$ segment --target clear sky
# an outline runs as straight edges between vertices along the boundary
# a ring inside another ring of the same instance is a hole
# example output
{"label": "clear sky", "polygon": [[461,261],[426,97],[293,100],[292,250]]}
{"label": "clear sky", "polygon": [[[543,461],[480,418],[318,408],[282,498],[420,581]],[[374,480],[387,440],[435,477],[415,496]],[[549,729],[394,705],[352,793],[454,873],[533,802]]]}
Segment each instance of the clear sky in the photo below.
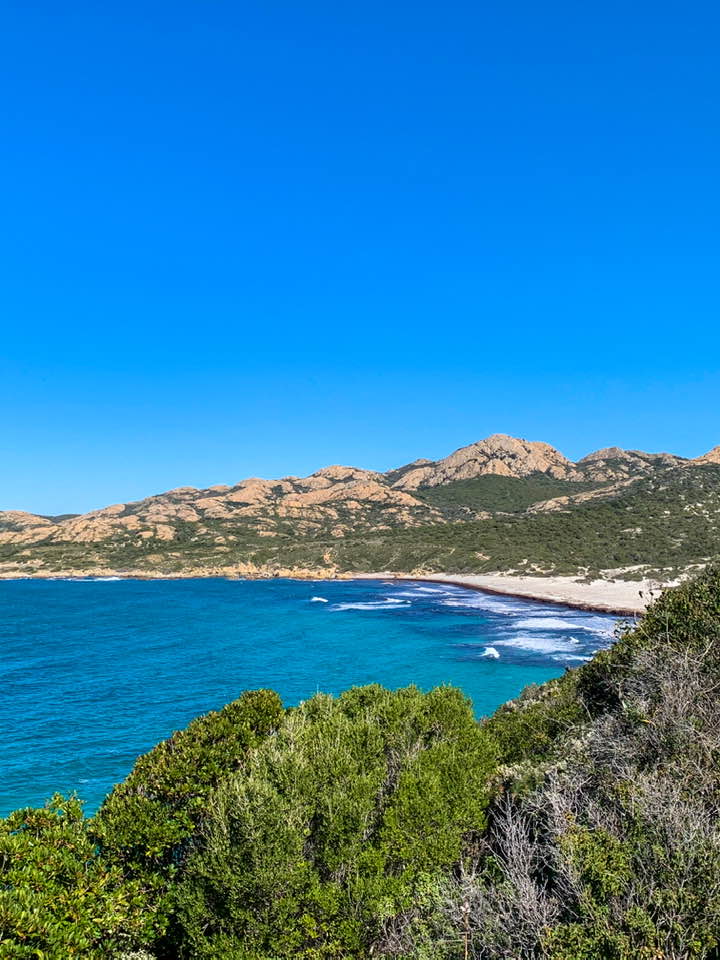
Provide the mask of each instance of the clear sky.
{"label": "clear sky", "polygon": [[2,113],[0,272],[0,507],[47,513],[80,511],[180,486],[235,482],[248,475],[304,474],[334,461],[384,470],[420,456],[437,457],[495,431],[549,441],[573,458],[608,444],[697,455],[720,442],[720,126],[719,9],[716,3],[443,2],[238,0],[43,2],[11,0],[3,6],[0,54]]}

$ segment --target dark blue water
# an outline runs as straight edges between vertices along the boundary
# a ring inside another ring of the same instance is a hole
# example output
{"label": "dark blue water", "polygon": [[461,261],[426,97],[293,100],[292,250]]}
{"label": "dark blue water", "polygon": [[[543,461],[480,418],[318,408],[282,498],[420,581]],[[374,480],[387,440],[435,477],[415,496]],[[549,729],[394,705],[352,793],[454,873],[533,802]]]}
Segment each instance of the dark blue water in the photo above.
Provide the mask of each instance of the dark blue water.
{"label": "dark blue water", "polygon": [[289,706],[319,691],[337,693],[352,685],[379,682],[393,688],[413,683],[425,688],[444,683],[457,684],[472,698],[477,715],[486,714],[528,685],[554,677],[612,641],[614,618],[526,601],[501,598],[450,586],[411,582],[357,581],[239,581],[202,579],[175,581],[0,581],[0,634],[2,694],[0,700],[0,814],[21,805],[41,804],[55,791],[77,791],[93,810],[109,789],[129,772],[137,756],[202,712],[222,706],[247,688],[273,687]]}

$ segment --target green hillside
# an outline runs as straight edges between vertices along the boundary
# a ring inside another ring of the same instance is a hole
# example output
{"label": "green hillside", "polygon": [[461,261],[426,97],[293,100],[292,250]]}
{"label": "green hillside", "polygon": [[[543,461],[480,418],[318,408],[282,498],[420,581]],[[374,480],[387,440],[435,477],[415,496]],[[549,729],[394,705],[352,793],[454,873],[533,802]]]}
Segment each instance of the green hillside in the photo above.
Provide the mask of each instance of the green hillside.
{"label": "green hillside", "polygon": [[450,519],[472,512],[521,512],[538,502],[561,496],[572,496],[589,490],[601,488],[607,484],[556,479],[546,474],[537,473],[524,478],[508,477],[491,474],[432,487],[421,488],[414,492],[416,496],[432,506],[441,510]]}
{"label": "green hillside", "polygon": [[[593,573],[606,569],[641,566],[644,573],[668,576],[720,556],[720,466],[699,466],[672,471],[662,477],[640,480],[611,497],[573,505],[566,510],[493,516],[487,519],[393,531],[392,535],[367,533],[362,537],[347,539],[333,549],[341,568],[353,570],[410,570],[421,567],[430,571],[467,573],[499,570],[542,571],[562,574]],[[626,576],[640,575],[629,570]]]}

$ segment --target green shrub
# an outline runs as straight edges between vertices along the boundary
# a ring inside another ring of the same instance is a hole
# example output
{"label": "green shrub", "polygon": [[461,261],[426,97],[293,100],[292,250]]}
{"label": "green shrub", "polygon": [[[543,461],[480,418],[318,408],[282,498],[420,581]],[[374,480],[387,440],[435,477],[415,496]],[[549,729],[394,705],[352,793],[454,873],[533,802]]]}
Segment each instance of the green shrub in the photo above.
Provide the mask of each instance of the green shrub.
{"label": "green shrub", "polygon": [[98,859],[79,801],[57,795],[45,808],[19,810],[0,822],[0,957],[39,960],[67,960],[72,957],[94,960],[115,956],[121,948],[130,948],[136,943],[147,905],[139,883],[126,881],[120,869]]}
{"label": "green shrub", "polygon": [[704,669],[714,673],[720,672],[720,566],[712,566],[695,578],[674,589],[664,591],[650,606],[635,628],[626,632],[610,649],[597,653],[590,662],[577,671],[577,691],[584,705],[593,715],[621,707],[624,681],[633,674],[639,656],[643,650],[661,651],[665,657],[670,658],[709,652],[710,656],[706,656]]}
{"label": "green shrub", "polygon": [[522,696],[496,713],[483,727],[499,743],[504,762],[502,785],[486,812],[489,823],[471,873],[447,877],[435,902],[414,927],[424,933],[417,941],[406,922],[401,956],[461,958],[467,940],[469,956],[491,960],[645,960],[719,960],[720,956],[720,648],[720,571],[711,568],[696,580],[662,596],[633,630],[581,668]]}
{"label": "green shrub", "polygon": [[284,713],[280,697],[271,690],[246,691],[223,709],[200,717],[140,758],[128,778],[114,789],[102,805],[92,829],[105,862],[121,867],[125,875],[141,882],[153,907],[146,912],[145,937],[152,942],[161,943],[168,921],[169,902],[166,894],[182,873],[183,864],[217,786],[227,776],[241,767],[249,752],[277,729]]}
{"label": "green shrub", "polygon": [[243,771],[228,780],[216,796],[199,851],[190,861],[177,893],[178,908],[176,938],[182,958],[365,957],[386,919],[408,908],[427,877],[450,869],[460,858],[464,836],[483,827],[489,775],[496,761],[491,741],[474,721],[470,704],[457,690],[441,688],[425,694],[412,687],[394,693],[374,686],[350,690],[337,699],[319,695],[289,713],[277,736],[258,747]]}
{"label": "green shrub", "polygon": [[547,756],[556,748],[563,735],[588,718],[576,690],[578,671],[570,671],[562,677],[538,686],[528,686],[518,698],[503,705],[484,722],[485,731],[497,741],[499,754],[504,764],[514,764],[526,759],[536,761]]}
{"label": "green shrub", "polygon": [[155,878],[172,876],[183,859],[187,845],[206,809],[208,798],[221,780],[241,765],[248,752],[278,727],[283,715],[283,706],[277,694],[269,690],[247,691],[220,711],[213,711],[192,721],[186,729],[175,733],[139,759],[129,777],[114,789],[102,805],[95,823],[96,835],[108,859],[121,865],[132,875]]}

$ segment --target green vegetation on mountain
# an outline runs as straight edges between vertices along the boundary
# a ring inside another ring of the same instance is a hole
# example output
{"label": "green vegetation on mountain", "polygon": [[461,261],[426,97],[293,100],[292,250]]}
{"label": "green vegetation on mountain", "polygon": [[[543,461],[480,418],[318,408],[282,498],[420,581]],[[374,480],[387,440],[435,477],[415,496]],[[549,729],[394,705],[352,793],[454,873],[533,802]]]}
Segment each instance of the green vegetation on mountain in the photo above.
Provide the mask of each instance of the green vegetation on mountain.
{"label": "green vegetation on mountain", "polygon": [[146,755],[91,820],[83,819],[77,801],[55,798],[45,810],[19,810],[0,824],[0,958],[107,960],[262,960],[391,957],[413,960],[659,960],[719,960],[720,949],[720,571],[712,568],[694,581],[661,595],[637,626],[586,665],[542,686],[533,687],[478,724],[461,693],[446,687],[424,694],[413,688],[390,692],[376,686],[352,689],[336,699],[322,694],[286,711],[270,691],[256,691],[197,721]]}
{"label": "green vegetation on mountain", "polygon": [[449,525],[430,525],[395,531],[391,534],[366,532],[363,537],[347,538],[336,546],[333,553],[340,568],[357,571],[422,569],[439,572],[478,573],[497,570],[511,570],[563,574],[592,573],[615,568],[640,567],[638,571],[627,570],[622,576],[649,575],[671,578],[694,564],[708,562],[720,556],[720,465],[687,467],[625,487],[610,498],[579,503],[566,510],[494,516],[486,519]]}
{"label": "green vegetation on mountain", "polygon": [[414,495],[441,511],[450,519],[478,512],[497,512],[518,513],[539,502],[562,496],[571,496],[608,485],[590,481],[572,481],[554,478],[545,474],[538,473],[525,477],[509,477],[490,474],[437,486],[417,489]]}
{"label": "green vegetation on mountain", "polygon": [[[300,533],[297,521],[286,517],[275,517],[271,536],[249,521],[206,520],[200,530],[197,523],[176,521],[170,541],[149,537],[139,540],[115,534],[99,542],[48,541],[28,547],[0,542],[0,564],[28,552],[48,570],[98,570],[173,573],[192,571],[257,570],[268,576],[278,570],[328,570],[351,573],[372,571],[481,573],[493,571],[593,575],[605,570],[623,569],[625,578],[648,576],[668,579],[720,556],[720,464],[699,464],[673,468],[622,485],[581,484],[535,476],[522,479],[489,476],[416,491],[435,510],[443,509],[445,519],[408,525],[388,523],[383,505],[368,505],[361,522],[348,509],[337,508],[332,523],[317,523],[312,530]],[[572,498],[545,509],[524,506],[541,492]],[[477,516],[481,502],[494,509]],[[335,535],[336,524],[345,524],[343,536]]]}
{"label": "green vegetation on mountain", "polygon": [[0,576],[39,576],[96,574],[274,576],[338,575],[387,569],[419,575],[426,572],[482,573],[491,571],[593,575],[628,567],[663,580],[720,556],[717,524],[720,482],[720,448],[693,462],[671,455],[607,448],[573,463],[549,445],[497,435],[458,450],[440,461],[419,461],[385,473],[332,465],[304,478],[291,476],[276,480],[249,479],[233,486],[183,487],[133,503],[117,504],[88,514],[43,517],[18,511],[0,512]]}

